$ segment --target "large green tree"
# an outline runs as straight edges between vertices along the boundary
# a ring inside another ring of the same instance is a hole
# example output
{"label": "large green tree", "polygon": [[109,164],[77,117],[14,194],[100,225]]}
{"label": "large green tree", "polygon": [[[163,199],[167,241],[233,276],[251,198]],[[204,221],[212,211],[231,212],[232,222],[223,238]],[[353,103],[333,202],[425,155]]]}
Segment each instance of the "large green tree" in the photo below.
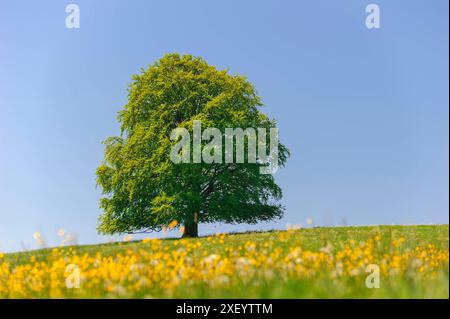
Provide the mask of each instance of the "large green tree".
{"label": "large green tree", "polygon": [[[139,74],[134,76],[128,92],[128,102],[118,116],[122,131],[120,137],[110,137],[105,140],[105,155],[103,163],[97,168],[97,182],[105,195],[100,202],[103,213],[99,219],[98,231],[105,234],[157,231],[175,221],[184,227],[183,237],[198,237],[198,223],[224,222],[229,223],[254,223],[281,217],[284,209],[279,203],[282,193],[271,174],[261,174],[260,167],[265,164],[259,160],[255,163],[249,163],[247,154],[244,163],[174,163],[169,154],[178,140],[171,139],[171,131],[182,126],[192,133],[194,120],[201,121],[202,128],[215,127],[223,131],[227,128],[274,128],[277,124],[258,109],[263,105],[252,84],[243,77],[229,74],[227,70],[219,70],[207,64],[203,59],[188,55],[168,54]],[[278,165],[283,166],[290,154],[285,146],[278,144]],[[244,148],[248,150],[248,138]]]}

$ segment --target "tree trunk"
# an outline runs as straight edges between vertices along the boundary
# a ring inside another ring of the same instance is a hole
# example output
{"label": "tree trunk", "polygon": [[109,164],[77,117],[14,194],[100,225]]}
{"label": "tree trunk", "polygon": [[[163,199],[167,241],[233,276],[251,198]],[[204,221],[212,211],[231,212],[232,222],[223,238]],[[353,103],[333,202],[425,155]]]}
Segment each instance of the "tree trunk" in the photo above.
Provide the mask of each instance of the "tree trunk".
{"label": "tree trunk", "polygon": [[193,217],[191,220],[185,221],[183,234],[182,237],[183,238],[194,238],[198,237],[198,214],[196,211],[193,215]]}

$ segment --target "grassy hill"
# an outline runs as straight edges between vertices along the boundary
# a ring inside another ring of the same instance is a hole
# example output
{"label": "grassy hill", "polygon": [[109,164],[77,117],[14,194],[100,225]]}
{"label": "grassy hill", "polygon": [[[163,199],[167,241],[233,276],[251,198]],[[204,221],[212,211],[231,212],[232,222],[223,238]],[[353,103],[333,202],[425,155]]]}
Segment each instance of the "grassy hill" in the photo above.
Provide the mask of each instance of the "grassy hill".
{"label": "grassy hill", "polygon": [[[0,255],[0,298],[217,298],[449,298],[449,232],[448,225],[435,226],[397,226],[308,228],[295,230],[231,234],[222,234],[194,239],[146,239],[139,241],[108,244],[65,247],[10,254]],[[367,288],[377,284],[376,273],[379,271],[379,288]],[[67,288],[78,284],[79,277],[79,288]]]}

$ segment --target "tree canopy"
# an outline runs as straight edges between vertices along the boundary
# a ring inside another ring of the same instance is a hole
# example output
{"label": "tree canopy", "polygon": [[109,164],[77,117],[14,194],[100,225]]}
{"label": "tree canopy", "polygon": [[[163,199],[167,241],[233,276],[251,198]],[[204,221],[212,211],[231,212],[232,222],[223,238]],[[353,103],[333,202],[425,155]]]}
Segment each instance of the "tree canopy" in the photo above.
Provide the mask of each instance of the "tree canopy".
{"label": "tree canopy", "polygon": [[[104,161],[97,169],[97,182],[105,196],[99,201],[103,212],[99,219],[98,232],[106,234],[157,231],[176,221],[182,226],[186,237],[198,235],[198,223],[255,223],[281,217],[284,209],[279,202],[283,193],[271,174],[260,174],[260,167],[265,164],[259,160],[255,163],[249,163],[247,154],[245,163],[204,163],[174,163],[169,155],[177,141],[171,138],[171,132],[177,128],[184,128],[192,134],[194,121],[201,121],[202,128],[215,127],[223,132],[227,128],[276,128],[276,123],[260,111],[262,103],[253,86],[245,77],[229,74],[228,70],[220,70],[206,63],[203,59],[189,55],[168,54],[133,77],[128,92],[128,102],[118,116],[122,135],[107,138],[104,142],[105,146]],[[278,143],[278,165],[283,167],[290,153],[285,146]],[[248,138],[244,148],[248,150]]]}

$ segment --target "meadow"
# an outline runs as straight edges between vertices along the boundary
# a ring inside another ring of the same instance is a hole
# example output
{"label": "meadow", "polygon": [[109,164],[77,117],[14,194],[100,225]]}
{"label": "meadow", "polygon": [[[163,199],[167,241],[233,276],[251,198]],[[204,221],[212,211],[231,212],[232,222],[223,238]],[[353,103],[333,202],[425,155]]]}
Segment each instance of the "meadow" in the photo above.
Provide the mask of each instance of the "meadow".
{"label": "meadow", "polygon": [[[219,234],[193,239],[151,239],[105,244],[51,248],[18,253],[0,254],[0,298],[449,298],[449,225],[385,226],[307,228],[278,231],[231,234]],[[379,288],[367,288],[367,277],[376,275],[372,264],[379,270]]]}

